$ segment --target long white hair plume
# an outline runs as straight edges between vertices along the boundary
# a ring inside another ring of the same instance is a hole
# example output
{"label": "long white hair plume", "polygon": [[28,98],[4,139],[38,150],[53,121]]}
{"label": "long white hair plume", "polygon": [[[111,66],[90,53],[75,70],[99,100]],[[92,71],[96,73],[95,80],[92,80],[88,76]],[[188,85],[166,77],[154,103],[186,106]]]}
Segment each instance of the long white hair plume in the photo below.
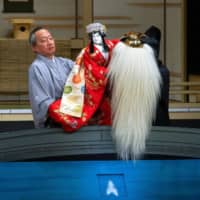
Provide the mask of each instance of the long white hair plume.
{"label": "long white hair plume", "polygon": [[115,142],[118,155],[122,160],[133,159],[138,159],[144,152],[147,137],[151,130],[153,120],[155,116],[156,108],[160,92],[161,79],[158,67],[151,47],[145,44],[139,48],[134,48],[127,45],[120,41],[113,50],[111,60],[108,69],[108,77],[110,82],[112,94],[111,95],[112,118],[113,122],[112,127],[112,136]]}

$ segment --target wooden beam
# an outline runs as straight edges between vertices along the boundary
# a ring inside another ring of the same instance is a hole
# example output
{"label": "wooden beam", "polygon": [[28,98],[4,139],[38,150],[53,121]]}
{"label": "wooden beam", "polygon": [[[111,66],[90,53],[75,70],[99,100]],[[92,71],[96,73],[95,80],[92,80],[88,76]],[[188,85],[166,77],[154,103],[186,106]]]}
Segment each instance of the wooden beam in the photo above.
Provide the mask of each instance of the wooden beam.
{"label": "wooden beam", "polygon": [[[145,3],[138,2],[134,2],[136,3],[128,3],[128,5],[133,6],[148,7],[155,7],[153,8],[158,7],[159,7],[159,8],[164,6],[164,3],[154,2],[149,3],[143,2]],[[167,5],[165,6],[170,7],[179,7],[183,4],[179,3],[169,3],[171,2],[165,4]]]}

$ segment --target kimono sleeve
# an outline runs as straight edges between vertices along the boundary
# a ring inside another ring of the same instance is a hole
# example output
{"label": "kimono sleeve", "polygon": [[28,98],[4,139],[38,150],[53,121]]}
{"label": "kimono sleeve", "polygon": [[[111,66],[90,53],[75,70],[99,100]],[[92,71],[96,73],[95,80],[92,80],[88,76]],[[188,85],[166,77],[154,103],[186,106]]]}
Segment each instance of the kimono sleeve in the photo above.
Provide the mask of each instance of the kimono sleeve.
{"label": "kimono sleeve", "polygon": [[51,84],[49,79],[48,81],[48,74],[41,66],[40,68],[37,66],[32,66],[29,70],[29,97],[32,109],[32,111],[34,119],[35,126],[36,128],[40,128],[44,127],[44,123],[45,123],[47,117],[47,113],[49,105],[54,101],[55,101],[55,97],[54,96],[53,91],[51,91]]}

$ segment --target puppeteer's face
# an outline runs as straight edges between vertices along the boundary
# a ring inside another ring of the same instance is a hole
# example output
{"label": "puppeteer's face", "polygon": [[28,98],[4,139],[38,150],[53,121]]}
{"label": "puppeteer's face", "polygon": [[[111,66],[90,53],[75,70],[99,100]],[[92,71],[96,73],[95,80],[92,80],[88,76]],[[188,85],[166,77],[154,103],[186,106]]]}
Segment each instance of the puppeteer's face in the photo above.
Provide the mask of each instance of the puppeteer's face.
{"label": "puppeteer's face", "polygon": [[103,44],[103,41],[101,36],[99,32],[96,32],[92,34],[92,37],[94,44],[101,45]]}
{"label": "puppeteer's face", "polygon": [[49,58],[52,58],[55,52],[55,43],[54,39],[49,31],[45,29],[42,29],[40,30],[35,33],[36,39],[36,44],[33,48],[34,52],[36,52],[40,54]]}

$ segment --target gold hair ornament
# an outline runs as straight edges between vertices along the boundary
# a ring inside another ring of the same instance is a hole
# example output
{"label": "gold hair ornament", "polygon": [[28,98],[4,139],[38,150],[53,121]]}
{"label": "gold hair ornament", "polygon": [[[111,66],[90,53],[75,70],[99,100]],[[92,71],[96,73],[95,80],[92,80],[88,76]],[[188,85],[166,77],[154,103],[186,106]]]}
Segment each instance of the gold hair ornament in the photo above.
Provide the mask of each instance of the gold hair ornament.
{"label": "gold hair ornament", "polygon": [[143,45],[143,43],[141,41],[141,37],[145,36],[144,35],[143,33],[137,32],[129,32],[125,34],[120,38],[120,42],[121,41],[127,45],[131,47],[142,47]]}

